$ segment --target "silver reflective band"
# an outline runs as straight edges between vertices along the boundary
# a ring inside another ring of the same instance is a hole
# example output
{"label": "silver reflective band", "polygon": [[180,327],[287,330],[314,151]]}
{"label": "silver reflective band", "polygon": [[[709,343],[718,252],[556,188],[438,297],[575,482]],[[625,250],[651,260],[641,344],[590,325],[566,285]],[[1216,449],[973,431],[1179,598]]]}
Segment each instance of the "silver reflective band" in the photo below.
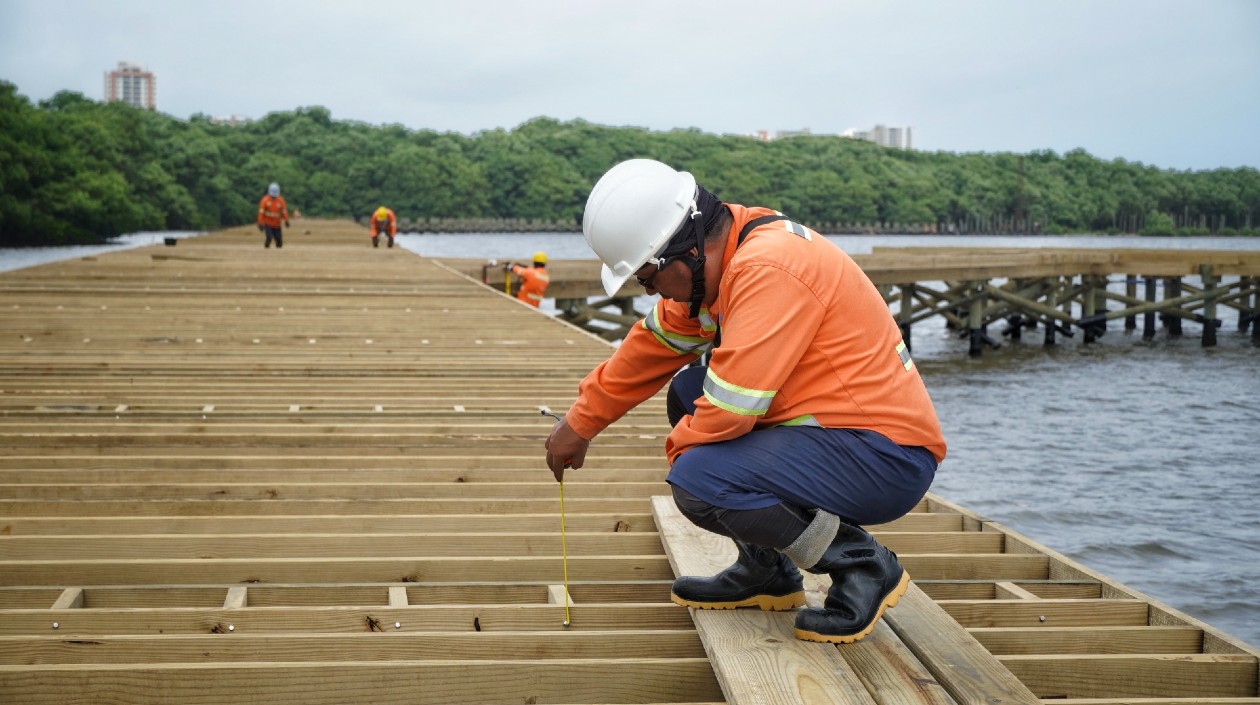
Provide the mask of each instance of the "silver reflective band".
{"label": "silver reflective band", "polygon": [[711,342],[703,337],[691,336],[685,336],[665,329],[659,319],[658,309],[654,307],[651,312],[644,319],[642,323],[643,327],[652,333],[657,340],[665,347],[679,354],[689,354],[701,355],[711,347]]}
{"label": "silver reflective band", "polygon": [[895,348],[904,368],[908,371],[911,370],[914,364],[912,360],[908,349],[903,340]]}
{"label": "silver reflective band", "polygon": [[764,415],[768,410],[774,397],[777,392],[751,389],[732,384],[723,380],[715,374],[711,366],[707,372],[703,387],[704,395],[714,406],[739,415],[754,416]]}
{"label": "silver reflective band", "polygon": [[781,552],[790,559],[801,569],[809,570],[819,563],[827,549],[835,538],[841,523],[838,517],[819,509],[811,522],[797,539]]}
{"label": "silver reflective band", "polygon": [[788,230],[807,240],[812,241],[812,237],[808,229],[798,223],[788,220],[790,221],[783,221]]}
{"label": "silver reflective band", "polygon": [[698,321],[701,325],[702,330],[709,332],[716,332],[717,326],[707,308],[701,308],[700,312],[698,316]]}

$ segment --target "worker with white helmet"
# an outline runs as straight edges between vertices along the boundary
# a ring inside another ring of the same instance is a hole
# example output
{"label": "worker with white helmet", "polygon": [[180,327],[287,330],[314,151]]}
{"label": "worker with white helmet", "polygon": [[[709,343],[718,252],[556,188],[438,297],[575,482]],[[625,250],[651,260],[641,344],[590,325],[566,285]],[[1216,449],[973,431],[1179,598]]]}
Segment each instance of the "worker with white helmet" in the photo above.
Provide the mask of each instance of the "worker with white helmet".
{"label": "worker with white helmet", "polygon": [[[673,584],[673,601],[696,608],[757,607],[768,610],[791,609],[805,604],[799,568],[832,576],[824,607],[804,609],[796,617],[797,638],[845,644],[863,637],[908,588],[909,576],[893,554],[860,527],[894,520],[918,505],[947,450],[933,405],[883,298],[855,262],[831,242],[774,210],[723,203],[687,174],[653,160],[633,159],[614,166],[596,183],[586,204],[582,232],[601,261],[605,292],[614,296],[631,277],[649,294],[661,294],[653,310],[580,385],[578,399],[546,439],[547,462],[558,480],[568,467],[582,468],[591,438],[669,383],[668,410],[673,429],[665,443],[670,482],[679,510],[698,526],[736,540],[737,562],[714,577],[682,576]],[[708,351],[708,365],[694,364]]]}
{"label": "worker with white helmet", "polygon": [[278,184],[273,182],[268,187],[267,192],[260,201],[257,222],[258,229],[266,234],[264,248],[270,248],[273,239],[277,248],[281,248],[283,244],[281,225],[289,226],[289,217],[285,200],[280,194],[280,188]]}

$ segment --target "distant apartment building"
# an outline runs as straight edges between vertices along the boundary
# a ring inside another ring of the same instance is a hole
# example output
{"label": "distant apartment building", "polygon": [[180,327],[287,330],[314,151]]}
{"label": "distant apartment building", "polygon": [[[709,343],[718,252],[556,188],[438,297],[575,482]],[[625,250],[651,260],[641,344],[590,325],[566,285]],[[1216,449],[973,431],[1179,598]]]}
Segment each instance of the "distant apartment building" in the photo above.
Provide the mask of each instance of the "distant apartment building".
{"label": "distant apartment building", "polygon": [[120,101],[138,108],[156,109],[156,83],[154,74],[137,65],[126,62],[119,62],[117,68],[105,73],[105,98],[106,102]]}
{"label": "distant apartment building", "polygon": [[212,124],[231,126],[243,126],[253,122],[252,118],[238,115],[231,115],[229,116],[211,116],[209,119]]}
{"label": "distant apartment building", "polygon": [[770,140],[812,135],[811,128],[805,127],[800,129],[788,130],[779,130],[772,135],[768,130],[760,130],[750,136],[754,137],[762,141],[772,141]]}
{"label": "distant apartment building", "polygon": [[844,132],[843,136],[872,142],[887,147],[908,150],[913,149],[912,138],[912,127],[890,127],[883,125],[877,125],[869,131],[859,131],[852,128]]}

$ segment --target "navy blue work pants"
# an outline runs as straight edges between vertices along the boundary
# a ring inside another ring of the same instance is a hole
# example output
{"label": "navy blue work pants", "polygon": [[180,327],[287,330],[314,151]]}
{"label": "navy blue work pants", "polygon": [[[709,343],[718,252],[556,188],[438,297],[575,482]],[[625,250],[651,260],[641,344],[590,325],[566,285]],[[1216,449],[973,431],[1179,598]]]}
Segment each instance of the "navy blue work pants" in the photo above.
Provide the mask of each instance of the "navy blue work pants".
{"label": "navy blue work pants", "polygon": [[[821,509],[857,526],[891,522],[916,507],[934,479],[937,462],[931,452],[921,447],[900,447],[879,433],[863,429],[835,429],[810,426],[778,426],[755,430],[736,439],[693,447],[677,458],[668,476],[681,512],[704,529],[754,544],[783,549],[803,531],[815,509]],[[694,411],[696,400],[703,395],[702,386],[707,367],[697,366],[682,370],[671,383],[666,404],[672,425]]]}

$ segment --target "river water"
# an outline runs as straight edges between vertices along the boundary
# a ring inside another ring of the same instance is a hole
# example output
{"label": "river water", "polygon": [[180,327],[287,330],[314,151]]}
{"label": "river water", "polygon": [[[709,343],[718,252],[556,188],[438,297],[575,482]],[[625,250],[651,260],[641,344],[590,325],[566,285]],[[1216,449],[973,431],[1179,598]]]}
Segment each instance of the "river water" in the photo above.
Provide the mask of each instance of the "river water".
{"label": "river water", "polygon": [[[1061,336],[1057,348],[1043,349],[1041,331],[1026,331],[1022,340],[970,359],[967,342],[946,331],[939,316],[914,326],[912,337],[914,358],[935,402],[950,449],[932,490],[1153,598],[1196,617],[1254,645],[1260,645],[1260,504],[1256,500],[1260,469],[1260,349],[1238,330],[1234,310],[1220,309],[1224,322],[1215,348],[1201,348],[1197,324],[1186,322],[1181,339],[1160,332],[1152,341],[1142,341],[1140,332],[1126,333],[1118,320],[1096,344]],[[837,236],[830,238],[855,255],[879,246],[954,245],[984,247],[1119,247],[1260,250],[1260,238],[1006,237]],[[524,261],[541,248],[553,259],[592,259],[591,253],[578,233],[524,234],[405,234],[398,237],[402,247],[426,256],[509,258]],[[0,271],[91,253],[77,248],[56,248],[63,251],[32,262],[33,250],[0,250]],[[163,234],[144,233],[121,246],[153,245]],[[554,313],[551,299],[543,307]]]}

